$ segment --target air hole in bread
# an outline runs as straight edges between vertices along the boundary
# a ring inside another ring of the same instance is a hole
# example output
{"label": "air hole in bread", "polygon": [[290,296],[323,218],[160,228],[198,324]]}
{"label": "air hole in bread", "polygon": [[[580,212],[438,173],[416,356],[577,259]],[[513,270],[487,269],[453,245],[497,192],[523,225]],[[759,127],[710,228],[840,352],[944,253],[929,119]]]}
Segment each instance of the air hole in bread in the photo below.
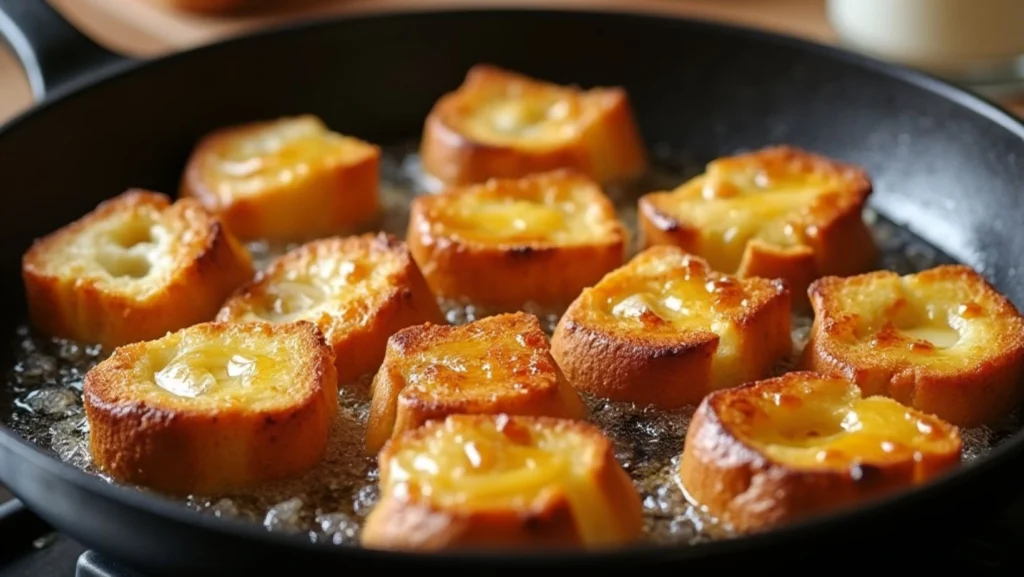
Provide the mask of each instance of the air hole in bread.
{"label": "air hole in bread", "polygon": [[98,264],[109,274],[114,277],[144,278],[149,275],[153,268],[153,264],[151,256],[158,242],[155,232],[155,223],[148,219],[142,219],[136,222],[127,223],[110,231],[108,235],[108,243],[104,244],[98,252],[96,259]]}

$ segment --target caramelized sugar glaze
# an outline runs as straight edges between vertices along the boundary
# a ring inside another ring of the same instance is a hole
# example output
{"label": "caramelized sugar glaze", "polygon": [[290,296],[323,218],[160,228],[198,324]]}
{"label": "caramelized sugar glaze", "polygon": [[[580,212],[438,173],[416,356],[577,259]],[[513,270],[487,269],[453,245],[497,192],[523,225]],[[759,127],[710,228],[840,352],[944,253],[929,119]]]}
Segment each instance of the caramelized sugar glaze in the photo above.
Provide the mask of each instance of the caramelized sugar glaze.
{"label": "caramelized sugar glaze", "polygon": [[[270,531],[307,533],[311,541],[357,545],[363,522],[378,499],[376,460],[364,452],[366,422],[369,412],[369,378],[352,387],[340,387],[339,417],[332,428],[327,458],[300,479],[270,483],[252,492],[215,498],[195,494],[184,499],[189,507],[217,516],[237,516],[262,524]],[[84,373],[108,354],[99,347],[41,337],[22,325],[12,337],[14,364],[0,393],[0,419],[23,437],[53,452],[63,460],[93,474],[81,392]],[[586,397],[592,420],[612,439],[617,459],[634,480],[643,501],[647,537],[654,542],[688,544],[730,536],[685,500],[675,478],[683,443],[694,407],[659,410]],[[416,195],[429,193],[419,167],[416,142],[383,148],[381,159],[381,219],[367,230],[384,230],[404,237],[408,220],[410,200]],[[700,172],[704,166],[671,150],[654,148],[654,170],[631,186],[606,187],[621,220],[630,227],[636,226],[638,196],[651,191],[669,189]],[[891,222],[870,213],[866,215],[881,252],[879,266],[903,275],[954,261]],[[1019,410],[997,425],[962,430],[965,461],[980,457],[1019,428]],[[796,356],[807,341],[811,318],[799,313],[793,317],[794,354],[777,368],[780,373],[795,366]],[[460,324],[486,316],[489,312],[449,302],[441,304],[450,323]],[[257,241],[248,245],[258,268],[295,245],[275,246]],[[547,333],[553,330],[560,313],[527,307],[527,311],[538,314]],[[629,231],[635,242],[636,230]]]}

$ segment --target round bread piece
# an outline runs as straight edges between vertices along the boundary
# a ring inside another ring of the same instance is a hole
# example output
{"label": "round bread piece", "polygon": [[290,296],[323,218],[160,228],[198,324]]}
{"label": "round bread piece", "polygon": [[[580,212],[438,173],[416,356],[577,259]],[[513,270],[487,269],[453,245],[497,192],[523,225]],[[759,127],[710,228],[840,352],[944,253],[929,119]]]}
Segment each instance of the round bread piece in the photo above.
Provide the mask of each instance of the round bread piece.
{"label": "round bread piece", "polygon": [[569,385],[550,353],[549,341],[535,315],[520,312],[487,317],[461,326],[420,325],[398,332],[389,340],[384,362],[372,384],[372,398],[367,435],[367,452],[375,455],[388,439],[421,426],[428,421],[459,413],[475,413],[547,416],[574,419],[584,419],[588,412],[581,398]]}
{"label": "round bread piece", "polygon": [[717,159],[708,164],[706,172],[670,192],[656,192],[645,195],[639,200],[640,227],[644,246],[659,244],[675,245],[704,258],[717,270],[743,277],[781,278],[786,280],[794,296],[794,305],[806,309],[806,288],[819,276],[858,274],[873,268],[877,254],[872,234],[863,218],[863,210],[874,187],[864,169],[789,146],[773,146],[752,152]]}
{"label": "round bread piece", "polygon": [[862,397],[858,386],[844,379],[826,377],[810,372],[793,372],[786,375],[710,394],[699,406],[689,427],[680,467],[680,481],[689,498],[721,522],[740,532],[760,531],[851,506],[905,488],[926,482],[960,464],[962,444],[958,429],[936,417],[908,408],[887,397]]}
{"label": "round bread piece", "polygon": [[373,221],[379,214],[379,147],[329,130],[319,118],[310,114],[256,122],[220,129],[206,136],[198,143],[187,164],[181,187],[181,196],[195,198],[211,211],[220,214],[232,232],[244,240],[303,241],[336,234],[351,233]]}
{"label": "round bread piece", "polygon": [[846,278],[828,277],[813,283],[809,292],[815,316],[806,355],[807,365],[820,373],[845,376],[859,385],[867,394],[884,395],[967,428],[991,423],[1008,413],[1024,400],[1024,320],[1014,305],[971,268],[963,265],[945,265],[904,277],[886,270]]}
{"label": "round bread piece", "polygon": [[80,219],[36,241],[23,257],[22,272],[33,327],[46,334],[101,346],[109,350],[120,345],[159,337],[171,331],[212,319],[226,297],[254,274],[249,252],[223,227],[220,220],[189,198],[172,203],[166,195],[133,188],[104,203]]}
{"label": "round bread piece", "polygon": [[697,404],[709,391],[734,386],[767,376],[775,364],[791,353],[790,294],[783,281],[758,278],[740,279],[713,271],[706,261],[672,246],[654,246],[643,251],[624,266],[605,276],[598,284],[583,291],[562,316],[552,338],[552,354],[574,388],[607,399],[668,408]]}
{"label": "round bread piece", "polygon": [[286,324],[252,323],[241,324],[201,323],[155,340],[122,346],[86,374],[83,390],[93,462],[101,471],[117,480],[171,494],[216,495],[253,486],[259,482],[299,475],[312,467],[323,457],[338,404],[333,354],[316,327],[306,321]]}
{"label": "round bread piece", "polygon": [[407,241],[432,290],[437,296],[500,310],[515,310],[530,302],[552,309],[564,308],[586,287],[595,283],[606,273],[623,263],[626,255],[626,230],[616,216],[614,206],[597,184],[581,174],[565,169],[516,179],[495,179],[482,184],[452,189],[440,194],[418,196],[412,203]]}
{"label": "round bread piece", "polygon": [[258,321],[279,323],[306,320],[316,324],[334,350],[339,383],[347,383],[377,370],[383,359],[388,338],[400,329],[427,322],[441,323],[444,318],[420,271],[404,243],[387,234],[379,233],[348,237],[332,237],[309,242],[275,260],[251,282],[241,288],[226,302],[216,319],[226,322]]}
{"label": "round bread piece", "polygon": [[416,551],[469,550],[606,549],[628,545],[642,538],[643,522],[641,500],[632,482],[614,458],[612,445],[596,427],[580,421],[507,415],[453,415],[391,440],[379,455],[381,499],[366,520],[361,537],[363,545],[371,548]]}
{"label": "round bread piece", "polygon": [[564,168],[574,169],[602,183],[628,180],[643,173],[647,166],[647,154],[625,91],[618,87],[602,87],[586,90],[539,80],[491,65],[481,64],[470,69],[461,87],[439,99],[426,119],[421,147],[421,156],[425,172],[443,185],[463,185],[482,182],[492,178],[518,178],[534,173]]}

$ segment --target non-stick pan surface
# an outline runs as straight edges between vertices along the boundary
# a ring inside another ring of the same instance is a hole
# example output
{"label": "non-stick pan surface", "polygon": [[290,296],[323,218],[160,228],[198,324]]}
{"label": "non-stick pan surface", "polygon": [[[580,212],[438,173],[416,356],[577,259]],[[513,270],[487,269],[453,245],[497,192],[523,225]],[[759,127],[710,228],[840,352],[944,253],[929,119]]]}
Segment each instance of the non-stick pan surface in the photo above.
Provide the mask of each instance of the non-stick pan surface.
{"label": "non-stick pan surface", "polygon": [[[101,200],[134,186],[174,193],[185,157],[198,137],[214,128],[254,119],[311,112],[338,130],[381,143],[418,137],[424,118],[437,97],[458,84],[471,64],[490,62],[563,83],[624,85],[631,95],[645,139],[684,151],[696,161],[781,141],[864,165],[875,178],[874,207],[953,257],[977,268],[1019,306],[1024,304],[1024,235],[1019,230],[1024,221],[1024,126],[1000,109],[931,78],[838,51],[768,34],[712,24],[650,16],[569,11],[483,10],[463,12],[444,11],[355,17],[266,32],[145,63],[121,62],[44,18],[32,22],[15,42],[25,55],[36,42],[34,81],[38,90],[57,84],[58,93],[0,130],[0,186],[2,190],[0,269],[4,285],[3,332],[24,319],[19,271],[20,256],[32,240],[84,214]],[[635,567],[659,563],[726,565],[731,563],[805,560],[816,556],[879,553],[942,536],[1003,502],[1020,484],[1024,437],[1020,433],[984,458],[924,488],[839,515],[758,536],[689,547],[646,547],[607,554],[534,557],[527,555],[399,555],[309,543],[303,536],[272,535],[257,527],[201,515],[156,497],[108,484],[64,464],[5,430],[0,430],[0,480],[43,518],[88,546],[150,571],[178,575],[242,573],[278,563],[293,572],[317,570],[363,574],[368,570],[428,570],[440,566],[494,572],[524,570],[527,566],[587,570],[622,563]],[[42,1],[1,0],[10,20],[0,19],[0,27],[12,31],[11,21],[41,9]],[[66,55],[77,55],[76,65],[103,64],[106,72],[75,78]]]}

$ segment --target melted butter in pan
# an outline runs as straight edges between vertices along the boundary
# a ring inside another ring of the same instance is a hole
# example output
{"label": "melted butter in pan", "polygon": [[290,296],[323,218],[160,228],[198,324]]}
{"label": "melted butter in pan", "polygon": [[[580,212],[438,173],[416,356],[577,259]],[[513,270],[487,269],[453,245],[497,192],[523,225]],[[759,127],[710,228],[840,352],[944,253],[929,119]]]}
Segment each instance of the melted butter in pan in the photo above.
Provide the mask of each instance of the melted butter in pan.
{"label": "melted butter in pan", "polygon": [[[375,461],[365,456],[362,449],[369,404],[369,378],[353,387],[341,387],[341,409],[326,459],[315,469],[300,479],[269,484],[256,492],[242,495],[189,497],[187,504],[210,515],[244,517],[273,531],[306,533],[312,541],[340,544],[357,544],[362,521],[378,499]],[[61,459],[92,473],[87,445],[87,425],[80,401],[83,374],[104,356],[102,350],[38,336],[22,326],[13,337],[15,363],[4,388],[0,388],[0,420],[31,441],[55,452]],[[673,478],[692,408],[666,412],[588,399],[593,419],[615,443],[617,459],[631,475],[644,500],[647,536],[655,542],[685,544],[726,537],[688,504]],[[384,148],[382,163],[382,204],[384,215],[376,227],[404,237],[410,200],[415,195],[428,193],[432,187],[419,174],[415,143]],[[882,255],[882,267],[904,274],[952,261],[890,221],[868,214]],[[626,226],[636,226],[636,198],[647,191],[672,188],[700,171],[703,163],[682,161],[680,155],[655,149],[660,169],[631,187],[609,187],[607,191]],[[245,381],[250,359],[230,359],[200,375],[168,368],[161,384],[186,396]],[[1015,414],[1000,426],[963,430],[966,460],[980,457],[1019,428],[1019,414]],[[455,303],[442,303],[450,322],[463,323],[485,316],[489,312]],[[258,266],[295,246],[270,246],[262,242],[249,245]],[[811,319],[793,318],[795,353],[805,344]],[[531,310],[538,315],[549,332],[553,329],[560,311]],[[670,301],[664,301],[665,315],[678,315]]]}

